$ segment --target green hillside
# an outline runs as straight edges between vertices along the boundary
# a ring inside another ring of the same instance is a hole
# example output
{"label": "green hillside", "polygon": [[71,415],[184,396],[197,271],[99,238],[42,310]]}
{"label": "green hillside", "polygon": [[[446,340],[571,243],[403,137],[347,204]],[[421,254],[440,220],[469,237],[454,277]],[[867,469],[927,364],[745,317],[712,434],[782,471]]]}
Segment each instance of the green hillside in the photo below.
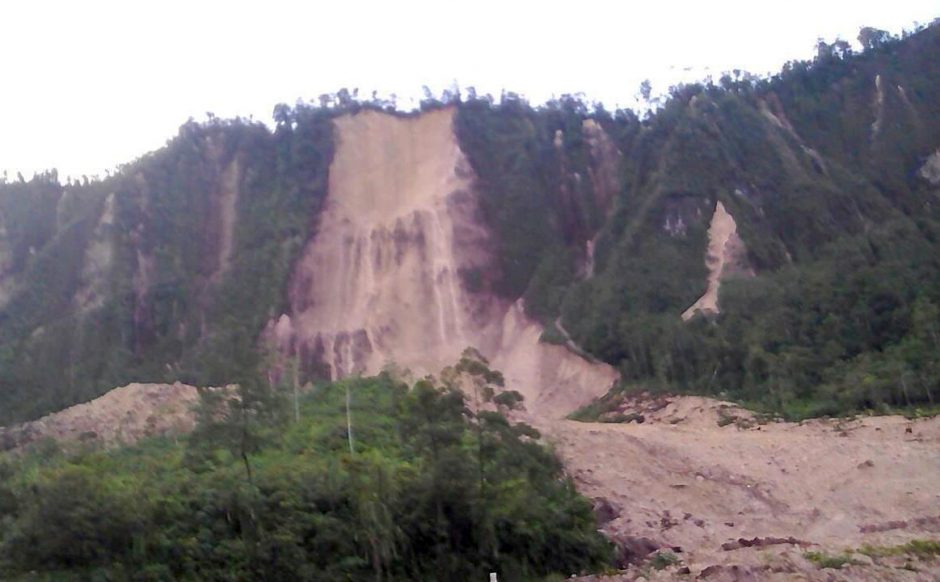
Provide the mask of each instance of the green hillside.
{"label": "green hillside", "polygon": [[[874,409],[936,405],[940,394],[940,186],[921,170],[940,143],[940,27],[935,25],[901,38],[869,37],[866,51],[854,55],[845,44],[822,45],[815,60],[790,64],[770,80],[730,74],[713,83],[676,87],[661,107],[643,118],[630,111],[610,112],[568,96],[537,107],[508,92],[499,100],[471,93],[426,100],[421,107],[457,106],[456,134],[476,177],[483,217],[494,235],[495,261],[490,269],[463,273],[466,287],[513,300],[523,297],[528,313],[546,325],[545,340],[562,341],[557,319],[585,351],[620,368],[626,388],[719,394],[796,417]],[[356,101],[345,89],[319,106],[276,107],[274,130],[246,120],[187,122],[165,147],[120,168],[107,179],[62,183],[55,172],[0,182],[0,424],[37,417],[133,381],[175,381],[217,386],[265,365],[257,340],[264,326],[286,303],[288,281],[300,249],[314,233],[334,148],[331,118],[364,107],[391,110],[389,103]],[[718,200],[734,216],[754,276],[723,281],[719,315],[683,322],[678,316],[705,291],[707,228]],[[226,204],[233,204],[238,217],[229,241],[218,234],[225,229]],[[590,127],[601,127],[610,148],[600,148]]]}

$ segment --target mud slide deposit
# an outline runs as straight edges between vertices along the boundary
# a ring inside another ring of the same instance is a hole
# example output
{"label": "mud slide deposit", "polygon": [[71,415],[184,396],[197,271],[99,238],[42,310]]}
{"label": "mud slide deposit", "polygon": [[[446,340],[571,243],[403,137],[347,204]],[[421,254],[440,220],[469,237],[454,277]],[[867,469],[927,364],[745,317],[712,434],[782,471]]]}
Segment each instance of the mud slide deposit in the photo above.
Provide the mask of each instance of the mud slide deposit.
{"label": "mud slide deposit", "polygon": [[[606,532],[615,540],[650,540],[655,546],[682,548],[678,555],[695,575],[713,565],[714,580],[934,580],[940,573],[940,560],[919,567],[924,570],[919,577],[902,569],[903,557],[896,568],[882,568],[863,555],[852,555],[857,564],[838,577],[805,560],[804,552],[813,551],[839,556],[865,546],[893,547],[915,539],[940,539],[940,417],[913,421],[897,416],[759,424],[750,413],[731,404],[699,397],[663,397],[626,403],[620,413],[643,415],[643,423],[608,424],[556,421],[548,429],[581,493],[603,501]],[[673,570],[653,579],[673,579],[677,571]]]}

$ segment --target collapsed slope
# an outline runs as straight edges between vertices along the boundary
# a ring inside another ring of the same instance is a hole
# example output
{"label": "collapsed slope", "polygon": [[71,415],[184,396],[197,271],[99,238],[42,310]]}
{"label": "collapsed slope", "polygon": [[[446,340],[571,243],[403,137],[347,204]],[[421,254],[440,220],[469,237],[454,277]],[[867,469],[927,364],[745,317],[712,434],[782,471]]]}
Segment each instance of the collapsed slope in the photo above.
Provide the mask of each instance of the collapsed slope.
{"label": "collapsed slope", "polygon": [[448,107],[407,118],[369,110],[335,119],[337,145],[329,175],[329,189],[315,234],[304,249],[290,284],[290,311],[270,323],[269,330],[282,353],[297,360],[304,379],[334,379],[361,374],[374,374],[392,364],[420,376],[435,372],[458,360],[465,347],[473,347],[492,360],[527,398],[532,408],[558,417],[606,391],[617,377],[609,366],[588,361],[561,347],[539,343],[542,328],[526,316],[520,306],[495,294],[467,289],[467,273],[493,269],[491,235],[482,218],[474,175],[453,133],[455,109]]}
{"label": "collapsed slope", "polygon": [[[779,553],[800,559],[806,550],[838,555],[865,546],[896,546],[914,539],[936,539],[940,531],[940,454],[940,418],[910,420],[897,416],[758,424],[751,414],[731,404],[701,397],[635,398],[623,411],[643,415],[643,423],[618,424],[565,421],[553,423],[550,432],[581,492],[598,499],[605,520],[604,531],[637,550],[643,537],[660,547],[682,547],[679,557],[697,573],[712,565],[746,565],[751,577],[728,579],[764,579],[770,576],[769,565]],[[872,568],[853,569],[850,579],[895,579]]]}
{"label": "collapsed slope", "polygon": [[476,223],[476,211],[468,177],[469,169],[450,131],[453,110],[445,109],[406,119],[372,111],[336,118],[337,148],[329,173],[329,189],[315,237],[308,243],[291,279],[290,312],[278,323],[280,334],[288,327],[296,336],[294,350],[303,356],[302,369],[313,376],[321,366],[328,379],[378,371],[390,361],[423,373],[441,368],[456,357],[487,320],[485,298],[474,298],[463,291],[459,273],[486,261],[486,233]]}

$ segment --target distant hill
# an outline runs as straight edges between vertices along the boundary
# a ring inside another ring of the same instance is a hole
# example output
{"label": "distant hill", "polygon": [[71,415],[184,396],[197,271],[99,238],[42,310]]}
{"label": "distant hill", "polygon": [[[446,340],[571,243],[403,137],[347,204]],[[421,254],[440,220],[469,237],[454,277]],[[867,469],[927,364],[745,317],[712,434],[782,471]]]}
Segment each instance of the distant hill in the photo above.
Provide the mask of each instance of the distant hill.
{"label": "distant hill", "polygon": [[[0,424],[32,419],[135,381],[224,386],[252,374],[282,375],[292,360],[303,382],[376,370],[384,358],[430,368],[463,343],[492,343],[488,354],[513,361],[526,326],[541,325],[543,342],[576,348],[620,371],[623,388],[717,394],[796,417],[873,409],[937,405],[940,394],[940,72],[940,27],[935,25],[900,39],[871,37],[860,55],[839,44],[822,46],[815,61],[789,64],[772,79],[724,76],[718,83],[678,87],[660,109],[642,119],[630,111],[609,112],[567,97],[535,107],[509,92],[499,100],[472,94],[426,101],[416,113],[394,112],[388,104],[356,102],[345,90],[321,106],[276,107],[274,131],[248,120],[189,121],[165,147],[126,165],[107,179],[62,184],[55,172],[0,183]],[[413,124],[358,126],[354,158],[408,167],[354,187],[364,189],[337,202],[335,180],[341,171],[352,178],[375,168],[335,167],[341,132],[358,113],[417,120],[445,107],[455,140]],[[336,287],[361,313],[340,313],[336,329],[325,329],[321,279],[360,282],[380,264],[424,273],[426,297],[412,297],[391,283],[369,294]],[[373,231],[328,231],[375,208],[389,203],[382,193],[438,188],[420,207],[397,206],[367,221]],[[510,333],[502,323],[523,304],[526,315]],[[366,203],[344,215],[335,208],[351,196]],[[526,370],[542,370],[550,359],[542,350]],[[421,361],[427,345],[443,346],[432,362]],[[458,148],[437,156],[424,136],[437,136],[437,149]],[[331,235],[337,244],[327,255],[318,250]],[[412,330],[414,312],[429,319]],[[548,375],[530,381],[553,382],[562,376]]]}

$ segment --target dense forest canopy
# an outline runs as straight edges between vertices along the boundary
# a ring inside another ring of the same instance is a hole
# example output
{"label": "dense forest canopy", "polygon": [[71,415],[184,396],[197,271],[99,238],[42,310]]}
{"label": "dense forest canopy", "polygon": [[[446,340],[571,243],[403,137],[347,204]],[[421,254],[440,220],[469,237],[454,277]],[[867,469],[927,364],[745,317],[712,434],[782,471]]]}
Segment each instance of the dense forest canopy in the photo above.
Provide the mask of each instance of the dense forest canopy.
{"label": "dense forest canopy", "polygon": [[[496,252],[491,270],[463,273],[467,288],[525,301],[526,311],[546,326],[545,341],[564,341],[566,332],[590,355],[619,367],[625,381],[619,390],[650,389],[718,394],[797,417],[879,408],[934,406],[940,393],[940,292],[938,184],[925,169],[940,144],[940,26],[931,26],[896,39],[874,29],[862,30],[863,52],[854,53],[846,42],[821,43],[814,61],[790,63],[770,79],[732,71],[713,82],[676,87],[647,114],[613,111],[570,95],[536,106],[508,91],[498,98],[457,90],[426,96],[420,108],[456,107],[455,132],[475,174],[484,218],[493,233]],[[399,115],[394,102],[342,90],[315,103],[276,107],[274,129],[242,119],[185,123],[166,147],[127,165],[104,179],[61,182],[55,172],[0,182],[0,423],[33,418],[133,381],[175,381],[209,385],[228,384],[240,369],[258,371],[267,364],[256,340],[270,318],[283,310],[290,273],[304,243],[315,234],[334,146],[332,118],[368,107]],[[717,201],[733,215],[755,275],[722,282],[719,313],[683,322],[678,316],[705,291],[707,229]],[[612,181],[599,179],[598,144],[585,122],[596,124],[619,153],[607,163],[617,168]],[[234,190],[237,221],[227,251],[218,242],[228,193]]]}
{"label": "dense forest canopy", "polygon": [[559,462],[531,426],[509,422],[502,413],[521,405],[518,394],[501,389],[499,377],[478,360],[464,358],[449,378],[474,377],[496,404],[473,412],[455,385],[422,380],[410,388],[387,375],[320,385],[304,396],[294,414],[284,386],[272,392],[244,376],[240,399],[208,398],[196,432],[184,440],[159,439],[114,451],[72,450],[65,454],[48,441],[27,454],[0,456],[0,575],[3,579],[88,580],[485,580],[492,571],[507,580],[537,580],[599,570],[612,565],[612,547],[597,531],[590,502],[576,493]]}

